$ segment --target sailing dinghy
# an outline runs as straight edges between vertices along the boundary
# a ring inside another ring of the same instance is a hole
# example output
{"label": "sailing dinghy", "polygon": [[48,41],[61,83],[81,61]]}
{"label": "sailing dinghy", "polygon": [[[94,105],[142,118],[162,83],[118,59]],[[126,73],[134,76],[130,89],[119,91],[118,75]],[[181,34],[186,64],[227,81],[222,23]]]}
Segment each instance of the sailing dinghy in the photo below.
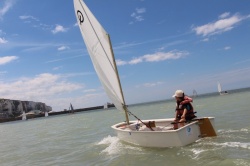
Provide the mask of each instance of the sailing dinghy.
{"label": "sailing dinghy", "polygon": [[[117,109],[124,112],[126,121],[111,126],[116,132],[119,139],[132,144],[144,147],[165,147],[184,146],[194,142],[202,137],[211,136],[216,136],[216,132],[214,130],[214,117],[205,117],[192,120],[191,122],[176,130],[172,129],[174,118],[164,119],[159,119],[141,120],[131,113],[128,109],[125,102],[123,93],[112,47],[109,35],[104,29],[86,5],[82,0],[74,0],[74,6],[78,24],[86,46],[94,67],[101,83],[107,95],[112,101]],[[132,114],[139,121],[129,121],[128,114]]]}
{"label": "sailing dinghy", "polygon": [[218,91],[220,95],[224,95],[229,93],[226,91],[222,91],[222,88],[220,82],[217,83],[218,89]]}

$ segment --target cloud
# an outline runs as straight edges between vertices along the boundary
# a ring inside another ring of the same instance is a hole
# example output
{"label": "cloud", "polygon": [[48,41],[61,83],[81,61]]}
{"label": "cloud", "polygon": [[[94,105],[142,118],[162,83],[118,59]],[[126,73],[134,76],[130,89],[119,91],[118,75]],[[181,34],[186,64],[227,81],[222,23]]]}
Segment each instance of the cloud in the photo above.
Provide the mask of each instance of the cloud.
{"label": "cloud", "polygon": [[143,86],[146,87],[153,87],[163,84],[163,82],[156,82],[154,83],[144,83]]}
{"label": "cloud", "polygon": [[136,13],[141,14],[141,13],[145,13],[146,11],[146,9],[144,8],[136,8]]}
{"label": "cloud", "polygon": [[78,23],[77,22],[72,26],[77,27],[78,27]]}
{"label": "cloud", "polygon": [[233,65],[238,65],[243,63],[247,63],[250,62],[250,59],[246,59],[246,60],[238,62],[237,62]]}
{"label": "cloud", "polygon": [[57,66],[59,67],[55,67],[51,70],[55,70],[53,71],[58,70],[62,68],[62,66]]}
{"label": "cloud", "polygon": [[95,92],[98,90],[94,89],[88,89],[84,90],[85,93],[89,93],[92,92],[90,93]]}
{"label": "cloud", "polygon": [[160,52],[153,54],[148,54],[143,56],[143,57],[145,60],[145,61],[149,62],[153,62],[162,61],[170,59],[179,59],[189,54],[186,52],[174,51],[170,51],[172,52],[163,53],[165,52]]}
{"label": "cloud", "polygon": [[134,58],[131,60],[127,62],[119,60],[119,63],[116,65],[121,65],[130,64],[132,65],[144,62],[154,62],[163,61],[171,59],[177,59],[182,58],[189,54],[188,52],[175,51],[171,51],[169,52],[158,52],[154,54],[147,54],[143,56]]}
{"label": "cloud", "polygon": [[120,60],[120,59],[116,61],[118,66],[129,64],[132,65],[144,62],[156,62],[168,60],[172,59],[173,60],[179,59],[184,57],[188,55],[190,53],[183,51],[171,51],[169,52],[159,52],[152,54],[147,54],[145,55],[140,57],[136,57],[129,61],[128,62]]}
{"label": "cloud", "polygon": [[228,50],[232,48],[230,46],[226,46],[225,48],[224,46],[224,50]]}
{"label": "cloud", "polygon": [[11,62],[19,58],[16,56],[6,56],[4,57],[0,57],[0,65],[3,65]]}
{"label": "cloud", "polygon": [[209,40],[209,38],[205,38],[201,41],[206,42],[210,41]]}
{"label": "cloud", "polygon": [[82,57],[84,55],[80,55],[76,56],[64,58],[52,60],[45,62],[46,63],[52,63],[60,61],[63,61],[76,58]]}
{"label": "cloud", "polygon": [[3,75],[7,73],[7,71],[0,71],[0,75]]}
{"label": "cloud", "polygon": [[145,87],[147,88],[154,87],[164,84],[164,82],[158,81],[158,82],[144,83],[140,85],[137,85],[136,88]]}
{"label": "cloud", "polygon": [[221,19],[225,18],[231,15],[230,14],[229,12],[226,12],[222,14],[218,17]]}
{"label": "cloud", "polygon": [[[54,28],[54,24],[52,27],[52,25],[48,25],[41,22],[40,21],[39,19],[33,16],[29,15],[23,15],[18,17],[20,18],[20,19],[24,21],[24,23],[28,23],[32,24],[32,27],[37,28],[39,28],[43,30],[49,30],[53,32],[54,31],[56,32],[54,33],[58,33],[56,31],[56,27]],[[36,21],[37,22],[32,22],[32,21]],[[52,30],[53,28],[55,29],[53,30]]]}
{"label": "cloud", "polygon": [[230,13],[223,13],[223,14],[219,16],[219,20],[218,20],[214,22],[210,23],[200,26],[195,27],[194,26],[193,31],[195,31],[197,35],[207,36],[211,35],[220,34],[224,32],[232,30],[235,26],[243,20],[249,17],[245,17],[238,14],[236,14],[232,16],[230,16]]}
{"label": "cloud", "polygon": [[90,75],[85,73],[73,73],[60,75],[60,74],[43,73],[32,77],[19,78],[14,81],[0,80],[0,93],[2,98],[29,101],[44,102],[46,105],[51,106],[54,111],[61,111],[64,109],[69,107],[69,103],[73,104],[74,108],[84,108],[92,106],[96,106],[96,103],[102,103],[105,99],[109,101],[102,89],[93,90],[89,89],[84,91],[85,86],[86,85],[72,82],[71,83],[72,77],[79,77],[79,75]]}
{"label": "cloud", "polygon": [[61,51],[68,49],[70,48],[67,46],[62,46],[60,47],[56,50]]}
{"label": "cloud", "polygon": [[23,15],[25,16],[19,16],[20,19],[25,20],[29,19],[37,21],[38,21],[40,20],[32,16]]}
{"label": "cloud", "polygon": [[125,61],[123,61],[119,59],[118,60],[117,58],[116,63],[118,66],[126,65],[128,63]]}
{"label": "cloud", "polygon": [[3,16],[10,10],[13,5],[13,1],[9,0],[6,0],[3,7],[0,8],[0,19],[3,19]]}
{"label": "cloud", "polygon": [[[134,21],[137,22],[143,21],[144,19],[142,15],[142,14],[146,12],[146,8],[137,8],[136,7],[135,12],[134,11],[131,15],[132,18],[134,18]],[[131,24],[135,23],[133,22],[133,21],[129,23]]]}
{"label": "cloud", "polygon": [[34,101],[34,99],[39,100],[48,98],[52,99],[56,97],[66,93],[66,94],[80,89],[84,87],[84,86],[79,84],[68,82],[63,75],[55,75],[48,73],[44,73],[42,74],[36,75],[35,77],[31,78],[20,78],[16,81],[10,82],[0,82],[0,88],[1,86],[0,92],[2,97],[6,98],[24,100],[30,100]]}
{"label": "cloud", "polygon": [[134,58],[127,63],[131,64],[137,64],[143,62],[144,58],[144,56],[140,57]]}
{"label": "cloud", "polygon": [[3,38],[0,38],[0,44],[4,44],[8,42],[8,41]]}
{"label": "cloud", "polygon": [[6,32],[2,32],[4,31],[0,29],[0,35],[6,34],[4,33]]}
{"label": "cloud", "polygon": [[60,25],[56,25],[56,26],[52,31],[53,35],[54,34],[61,32],[66,32],[67,30],[67,29]]}

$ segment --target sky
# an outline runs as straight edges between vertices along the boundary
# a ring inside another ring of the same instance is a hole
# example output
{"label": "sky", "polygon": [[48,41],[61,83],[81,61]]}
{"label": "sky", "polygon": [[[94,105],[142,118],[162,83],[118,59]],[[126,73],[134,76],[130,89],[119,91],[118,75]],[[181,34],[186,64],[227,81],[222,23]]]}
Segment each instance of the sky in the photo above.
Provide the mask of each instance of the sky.
{"label": "sky", "polygon": [[[105,29],[110,35],[126,102],[126,104],[131,104],[161,100],[170,99],[177,89],[181,89],[191,97],[194,89],[198,94],[217,92],[217,82],[221,83],[223,90],[227,90],[250,87],[250,1],[228,0],[209,0],[204,1],[196,0],[187,1],[181,0],[170,1],[161,0],[84,0],[86,4]],[[30,101],[43,102],[55,111],[61,111],[69,108],[70,103],[76,108],[83,108],[103,105],[107,102],[111,102],[105,93],[96,74],[82,38],[77,22],[73,5],[73,0],[44,0],[40,1],[28,0],[0,0],[0,98]]]}

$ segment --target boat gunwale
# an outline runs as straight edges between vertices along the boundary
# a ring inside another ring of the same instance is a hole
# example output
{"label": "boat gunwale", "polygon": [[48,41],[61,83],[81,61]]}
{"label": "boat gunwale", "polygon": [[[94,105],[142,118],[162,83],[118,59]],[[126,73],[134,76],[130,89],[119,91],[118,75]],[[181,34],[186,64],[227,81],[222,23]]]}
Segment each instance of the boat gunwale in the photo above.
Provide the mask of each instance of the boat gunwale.
{"label": "boat gunwale", "polygon": [[[194,124],[198,124],[200,118],[201,119],[207,118],[212,119],[214,119],[214,117],[200,117],[193,120],[196,120],[192,122],[187,124],[186,125],[175,130],[168,130],[156,131],[152,131],[148,130],[150,131],[130,130],[125,130],[121,128],[119,128],[120,126],[125,125],[126,125],[126,122],[121,122],[111,126],[114,129],[118,131],[126,132],[137,133],[166,133],[177,132],[185,129],[189,126],[190,126]],[[143,122],[153,121],[158,122],[164,122],[169,121],[170,123],[173,122],[174,118],[168,118],[166,119],[153,119],[143,120]],[[131,125],[137,122],[136,120],[132,121],[129,121]]]}

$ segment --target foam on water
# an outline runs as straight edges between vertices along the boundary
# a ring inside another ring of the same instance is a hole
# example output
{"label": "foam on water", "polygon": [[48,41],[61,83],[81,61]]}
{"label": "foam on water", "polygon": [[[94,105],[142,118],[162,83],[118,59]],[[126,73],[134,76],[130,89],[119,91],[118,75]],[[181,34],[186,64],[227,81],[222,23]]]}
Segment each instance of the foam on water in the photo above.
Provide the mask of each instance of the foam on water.
{"label": "foam on water", "polygon": [[123,153],[127,150],[129,149],[130,150],[134,150],[138,152],[142,150],[141,149],[140,147],[136,147],[131,145],[125,144],[120,141],[118,137],[114,136],[110,136],[110,135],[104,138],[99,142],[98,141],[97,145],[107,145],[107,146],[103,151],[102,149],[101,153],[105,153],[109,155],[111,155]]}
{"label": "foam on water", "polygon": [[250,151],[250,143],[235,142],[227,142],[223,143],[213,143],[213,145],[221,147],[224,147],[237,148],[249,149]]}
{"label": "foam on water", "polygon": [[101,153],[106,153],[110,155],[119,153],[121,149],[120,146],[121,148],[121,143],[120,143],[118,138],[117,137],[113,137],[109,136],[108,137],[103,139],[103,141],[100,141],[106,144],[107,145],[109,146],[107,147],[103,150],[102,149]]}
{"label": "foam on water", "polygon": [[205,149],[201,149],[197,148],[198,149],[191,149],[191,150],[195,155],[199,155],[201,153],[207,151]]}
{"label": "foam on water", "polygon": [[186,155],[190,156],[191,159],[195,160],[201,164],[208,164],[205,162],[211,162],[211,161],[215,162],[212,164],[225,165],[233,165],[231,164],[238,165],[249,166],[248,161],[249,163],[249,152],[250,148],[249,135],[249,129],[247,128],[241,128],[239,129],[221,129],[217,131],[218,136],[216,137],[209,137],[198,140],[196,143],[186,147],[183,147],[182,150],[184,150]]}
{"label": "foam on water", "polygon": [[108,145],[113,143],[117,143],[119,140],[117,137],[113,137],[109,135],[110,136],[108,136],[104,138],[99,142],[98,141],[97,145]]}
{"label": "foam on water", "polygon": [[218,131],[220,134],[231,133],[243,132],[247,134],[249,133],[249,129],[245,128],[244,128],[237,130],[229,129],[225,130],[225,129],[218,130]]}
{"label": "foam on water", "polygon": [[250,166],[250,161],[248,160],[240,159],[238,159],[233,162],[238,166]]}

